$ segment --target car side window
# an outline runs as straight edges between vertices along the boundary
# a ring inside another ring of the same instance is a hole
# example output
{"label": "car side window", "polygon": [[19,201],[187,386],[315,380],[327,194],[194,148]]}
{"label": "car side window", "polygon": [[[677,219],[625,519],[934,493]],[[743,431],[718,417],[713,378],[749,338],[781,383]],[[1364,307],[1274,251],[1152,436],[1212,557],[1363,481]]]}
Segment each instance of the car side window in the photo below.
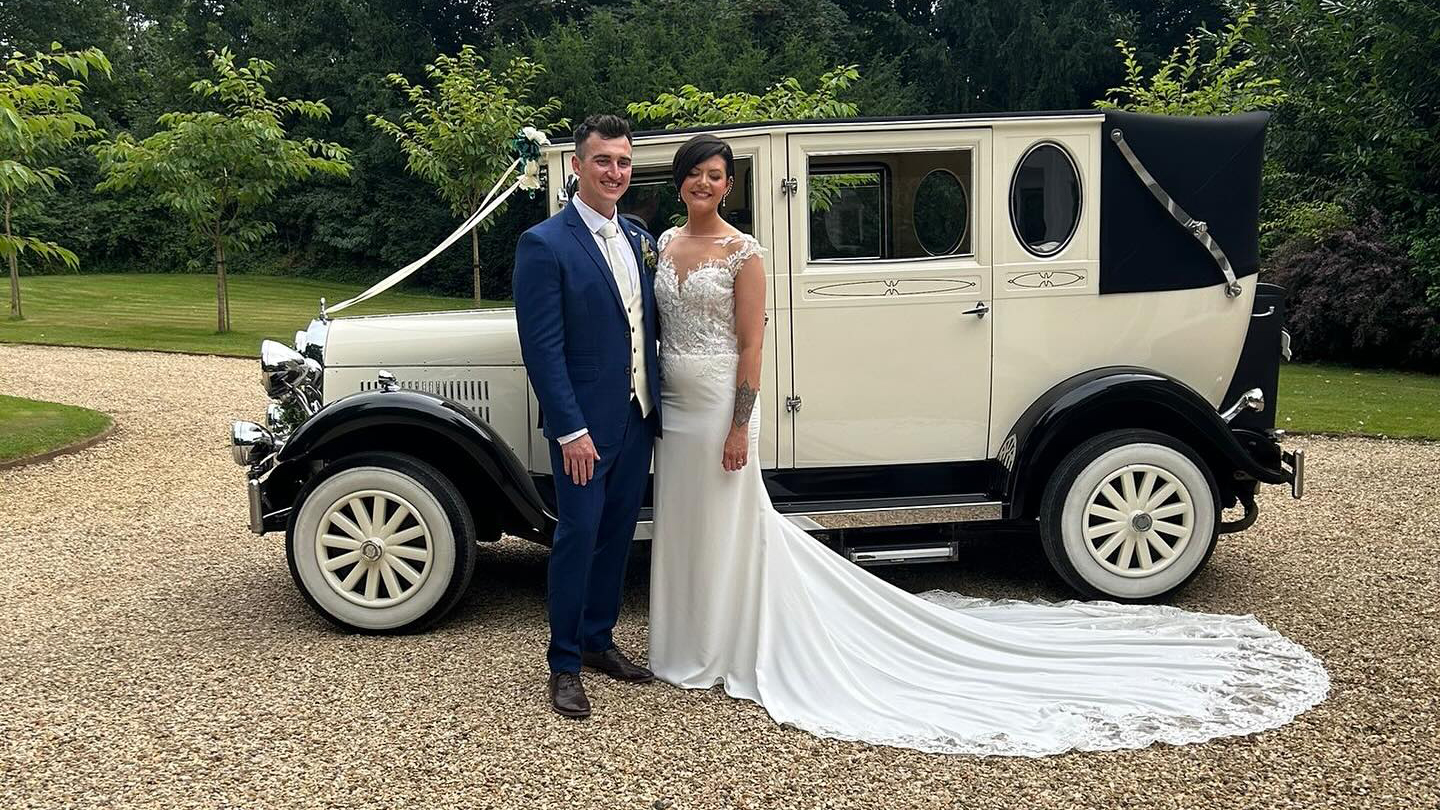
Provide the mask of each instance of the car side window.
{"label": "car side window", "polygon": [[810,156],[808,171],[809,207],[809,260],[816,261],[890,260],[972,255],[970,198],[973,187],[973,155],[970,149]]}
{"label": "car side window", "polygon": [[1079,223],[1080,205],[1080,177],[1075,162],[1063,147],[1055,143],[1042,141],[1029,149],[1020,160],[1011,183],[1010,208],[1012,226],[1019,241],[1032,254],[1042,257],[1056,255],[1068,244]]}

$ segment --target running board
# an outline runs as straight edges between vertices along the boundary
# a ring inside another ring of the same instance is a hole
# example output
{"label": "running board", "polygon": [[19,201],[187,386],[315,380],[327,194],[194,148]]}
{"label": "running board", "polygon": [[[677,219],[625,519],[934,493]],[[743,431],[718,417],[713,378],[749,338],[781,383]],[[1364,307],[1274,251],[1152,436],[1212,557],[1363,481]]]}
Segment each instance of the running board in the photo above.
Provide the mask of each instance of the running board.
{"label": "running board", "polygon": [[820,501],[777,503],[776,510],[794,519],[801,516],[813,522],[818,529],[840,529],[964,522],[982,520],[998,520],[1001,516],[1001,503],[983,496],[961,495],[866,499],[845,501]]}
{"label": "running board", "polygon": [[[862,499],[843,501],[801,501],[775,504],[776,510],[789,519],[792,524],[807,532],[821,532],[851,529],[1000,520],[1002,503],[981,496],[949,495],[916,497]],[[645,507],[641,512],[635,535],[636,540],[653,540],[651,510]]]}
{"label": "running board", "polygon": [[862,566],[946,562],[959,560],[959,543],[953,540],[946,542],[938,542],[898,546],[893,545],[845,547],[842,552],[848,560]]}

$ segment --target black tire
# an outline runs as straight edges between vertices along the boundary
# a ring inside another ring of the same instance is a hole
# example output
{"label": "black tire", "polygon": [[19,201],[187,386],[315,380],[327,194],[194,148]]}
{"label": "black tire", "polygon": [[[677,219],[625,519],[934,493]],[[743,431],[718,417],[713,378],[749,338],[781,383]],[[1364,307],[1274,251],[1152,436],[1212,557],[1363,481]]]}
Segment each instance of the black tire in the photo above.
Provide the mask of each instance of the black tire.
{"label": "black tire", "polygon": [[[1218,489],[1212,471],[1192,449],[1179,440],[1151,430],[1127,429],[1104,433],[1080,444],[1063,459],[1048,481],[1040,505],[1039,522],[1042,545],[1053,568],[1075,591],[1087,598],[1131,602],[1163,601],[1190,582],[1208,561],[1216,546],[1221,512]],[[1146,481],[1151,485],[1151,496],[1158,497],[1174,483],[1175,492],[1149,509],[1141,495]],[[1172,552],[1147,569],[1144,560],[1155,560],[1161,546],[1146,539],[1153,536]],[[1104,491],[1107,485],[1131,507],[1124,510]],[[1118,513],[1097,516],[1092,510]],[[1182,525],[1165,519],[1177,515]],[[1174,533],[1176,528],[1189,528],[1183,535]]]}
{"label": "black tire", "polygon": [[[308,603],[325,619],[346,631],[370,634],[403,634],[423,632],[445,616],[464,595],[475,568],[475,524],[458,489],[446,476],[426,462],[397,452],[362,452],[336,460],[306,485],[297,496],[287,529],[286,550],[291,576]],[[419,536],[388,546],[382,542],[350,552],[327,544],[354,539],[348,532],[332,541],[333,532],[321,532],[321,520],[328,529],[339,525],[335,513],[359,526],[352,498],[371,497],[367,518],[380,516],[376,495],[381,495],[392,519],[404,505],[407,513],[390,536],[401,537],[419,530]],[[361,559],[327,573],[327,567],[343,556],[365,555],[368,550],[378,555],[375,561]],[[378,580],[372,596],[356,589],[362,579],[367,587],[371,578]],[[348,587],[343,581],[363,566],[376,568],[377,572],[361,571]],[[420,577],[413,581],[398,573],[402,564]],[[426,556],[417,572],[410,560],[422,553]],[[389,567],[402,552],[406,557]],[[398,593],[390,593],[393,582]]]}

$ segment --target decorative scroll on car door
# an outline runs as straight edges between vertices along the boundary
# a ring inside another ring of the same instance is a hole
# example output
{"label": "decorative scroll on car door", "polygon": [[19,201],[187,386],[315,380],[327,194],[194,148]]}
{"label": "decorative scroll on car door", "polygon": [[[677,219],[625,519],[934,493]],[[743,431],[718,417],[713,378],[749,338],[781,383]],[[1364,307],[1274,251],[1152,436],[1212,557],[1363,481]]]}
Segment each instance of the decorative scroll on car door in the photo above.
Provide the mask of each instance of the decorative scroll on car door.
{"label": "decorative scroll on car door", "polygon": [[787,136],[788,174],[780,180],[789,219],[789,290],[793,395],[787,404],[794,427],[794,465],[811,466],[986,459],[991,365],[991,161],[989,128],[937,128],[882,132],[835,132]]}

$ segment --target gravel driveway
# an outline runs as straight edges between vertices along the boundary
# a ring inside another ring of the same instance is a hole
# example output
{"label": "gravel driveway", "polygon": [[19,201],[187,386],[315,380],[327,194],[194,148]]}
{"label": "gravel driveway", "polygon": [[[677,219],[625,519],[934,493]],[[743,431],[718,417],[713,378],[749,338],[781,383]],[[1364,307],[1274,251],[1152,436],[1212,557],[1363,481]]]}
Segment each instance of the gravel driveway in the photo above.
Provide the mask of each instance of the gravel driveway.
{"label": "gravel driveway", "polygon": [[[1380,807],[1435,810],[1440,787],[1437,573],[1440,547],[1440,444],[1323,438],[1302,439],[1311,466],[1307,498],[1295,503],[1282,488],[1266,488],[1257,527],[1223,539],[1207,570],[1176,602],[1190,609],[1254,614],[1315,652],[1331,670],[1333,692],[1328,701],[1280,730],[1196,746],[1068,755],[1041,760],[949,757],[829,741],[775,726],[761,708],[711,692],[685,692],[658,683],[635,687],[587,677],[596,717],[580,724],[551,714],[544,693],[543,549],[509,540],[480,553],[475,587],[448,620],[426,636],[388,638],[341,635],[311,612],[290,581],[279,534],[258,538],[247,532],[242,473],[228,457],[228,423],[261,416],[264,402],[253,360],[0,345],[0,392],[97,408],[116,416],[118,430],[109,441],[81,453],[0,474],[0,548],[6,561],[0,609],[0,807],[198,806],[718,808],[722,807],[1005,808]],[[966,564],[895,569],[885,575],[911,590],[941,587],[981,596],[1061,599],[1067,595],[1029,543],[988,539],[970,543]],[[646,595],[643,566],[633,566],[617,642],[643,653]]]}

